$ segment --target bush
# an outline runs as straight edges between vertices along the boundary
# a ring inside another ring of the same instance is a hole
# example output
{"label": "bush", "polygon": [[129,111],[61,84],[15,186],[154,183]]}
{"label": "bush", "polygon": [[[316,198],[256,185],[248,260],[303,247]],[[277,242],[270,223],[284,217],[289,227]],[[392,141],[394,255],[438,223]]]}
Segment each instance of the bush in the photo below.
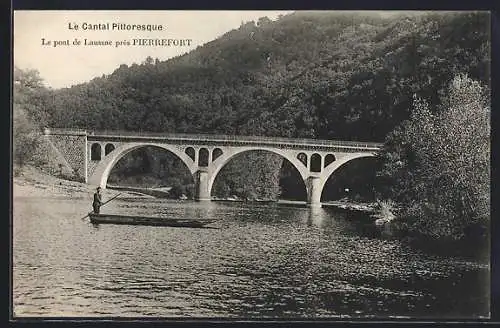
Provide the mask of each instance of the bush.
{"label": "bush", "polygon": [[450,84],[447,95],[439,106],[431,107],[425,100],[414,98],[414,109],[410,119],[406,121],[388,136],[381,158],[385,161],[380,174],[389,186],[385,196],[395,199],[401,204],[405,225],[410,231],[437,239],[462,239],[465,235],[465,231],[472,225],[489,225],[490,191],[490,110],[487,96],[479,83],[463,75],[457,75]]}
{"label": "bush", "polygon": [[375,208],[378,212],[372,216],[378,219],[382,219],[387,221],[391,221],[396,218],[395,214],[397,207],[396,209],[396,204],[393,200],[390,199],[386,200],[377,200]]}

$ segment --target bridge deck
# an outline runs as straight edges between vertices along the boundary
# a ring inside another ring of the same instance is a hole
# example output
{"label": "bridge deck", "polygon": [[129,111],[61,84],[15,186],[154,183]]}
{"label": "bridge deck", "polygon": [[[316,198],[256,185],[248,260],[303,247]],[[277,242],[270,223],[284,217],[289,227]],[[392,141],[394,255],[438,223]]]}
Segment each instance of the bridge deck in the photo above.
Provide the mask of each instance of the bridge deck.
{"label": "bridge deck", "polygon": [[381,148],[383,144],[371,142],[353,141],[328,140],[296,138],[269,137],[255,136],[229,135],[201,134],[158,133],[153,132],[137,131],[105,130],[97,130],[91,131],[75,129],[47,129],[44,133],[53,135],[76,134],[81,134],[86,135],[90,138],[95,140],[102,139],[145,140],[193,141],[206,141],[220,143],[234,142],[235,143],[258,144],[287,145],[299,146],[336,147],[343,147],[376,150]]}

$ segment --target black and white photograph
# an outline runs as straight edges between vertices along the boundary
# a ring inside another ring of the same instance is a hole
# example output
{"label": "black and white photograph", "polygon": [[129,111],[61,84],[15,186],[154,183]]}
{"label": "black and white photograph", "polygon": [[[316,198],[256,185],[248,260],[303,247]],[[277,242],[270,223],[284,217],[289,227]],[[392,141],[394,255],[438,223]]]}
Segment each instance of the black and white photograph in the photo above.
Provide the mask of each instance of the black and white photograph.
{"label": "black and white photograph", "polygon": [[11,319],[42,318],[208,320],[439,320],[486,320],[491,318],[490,219],[491,15],[490,11],[192,10],[14,10],[13,16],[12,118]]}

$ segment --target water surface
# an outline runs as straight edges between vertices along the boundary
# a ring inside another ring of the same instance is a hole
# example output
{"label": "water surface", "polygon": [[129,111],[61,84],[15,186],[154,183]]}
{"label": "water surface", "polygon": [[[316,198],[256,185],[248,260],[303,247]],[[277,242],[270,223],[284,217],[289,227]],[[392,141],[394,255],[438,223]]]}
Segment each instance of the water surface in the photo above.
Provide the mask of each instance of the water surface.
{"label": "water surface", "polygon": [[473,318],[489,315],[489,265],[464,258],[426,254],[399,241],[380,239],[371,227],[328,209],[315,210],[279,205],[253,205],[241,203],[204,203],[130,199],[114,201],[101,209],[103,213],[139,214],[191,218],[218,218],[218,222],[211,224],[215,229],[105,225],[95,226],[80,218],[91,209],[88,200],[23,197],[14,199],[13,238],[13,303],[15,316],[142,317],[306,318],[370,318],[374,317]]}

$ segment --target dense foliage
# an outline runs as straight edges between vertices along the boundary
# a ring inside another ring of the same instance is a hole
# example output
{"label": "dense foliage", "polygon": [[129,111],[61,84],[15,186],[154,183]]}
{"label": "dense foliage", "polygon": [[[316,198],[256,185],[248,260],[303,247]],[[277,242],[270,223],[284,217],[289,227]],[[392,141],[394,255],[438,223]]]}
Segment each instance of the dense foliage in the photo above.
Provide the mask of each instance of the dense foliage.
{"label": "dense foliage", "polygon": [[13,89],[13,162],[16,166],[16,174],[18,168],[23,166],[26,162],[30,161],[39,143],[38,135],[39,131],[37,123],[44,118],[41,114],[45,113],[43,100],[47,91],[42,84],[42,80],[37,71],[33,70],[24,71],[16,68],[14,70]]}
{"label": "dense foliage", "polygon": [[459,74],[452,80],[448,92],[440,105],[432,105],[423,99],[415,98],[413,110],[410,119],[404,122],[388,136],[385,149],[381,155],[384,165],[380,173],[387,187],[386,196],[396,200],[403,206],[400,216],[404,225],[411,230],[434,238],[451,237],[460,240],[472,226],[488,227],[490,215],[490,117],[489,96],[478,82]]}
{"label": "dense foliage", "polygon": [[[276,200],[281,193],[279,182],[280,182],[280,170],[284,160],[278,155],[269,152],[261,151],[242,153],[222,169],[214,183],[213,190],[214,194],[220,197],[226,197],[234,195],[244,199],[253,199]],[[253,163],[249,169],[242,170],[241,163]]]}
{"label": "dense foliage", "polygon": [[256,23],[250,22],[187,54],[167,61],[158,61],[148,58],[140,65],[122,65],[110,75],[96,78],[88,83],[54,91],[54,105],[48,108],[52,126],[104,129],[146,130],[161,132],[208,133],[323,138],[351,140],[383,141],[387,133],[407,117],[414,92],[434,103],[453,75],[466,72],[473,78],[486,82],[489,78],[489,31],[486,13],[459,13],[398,16],[389,19],[371,15],[364,16],[345,13],[317,13],[301,12],[285,16],[274,22],[263,18]]}

